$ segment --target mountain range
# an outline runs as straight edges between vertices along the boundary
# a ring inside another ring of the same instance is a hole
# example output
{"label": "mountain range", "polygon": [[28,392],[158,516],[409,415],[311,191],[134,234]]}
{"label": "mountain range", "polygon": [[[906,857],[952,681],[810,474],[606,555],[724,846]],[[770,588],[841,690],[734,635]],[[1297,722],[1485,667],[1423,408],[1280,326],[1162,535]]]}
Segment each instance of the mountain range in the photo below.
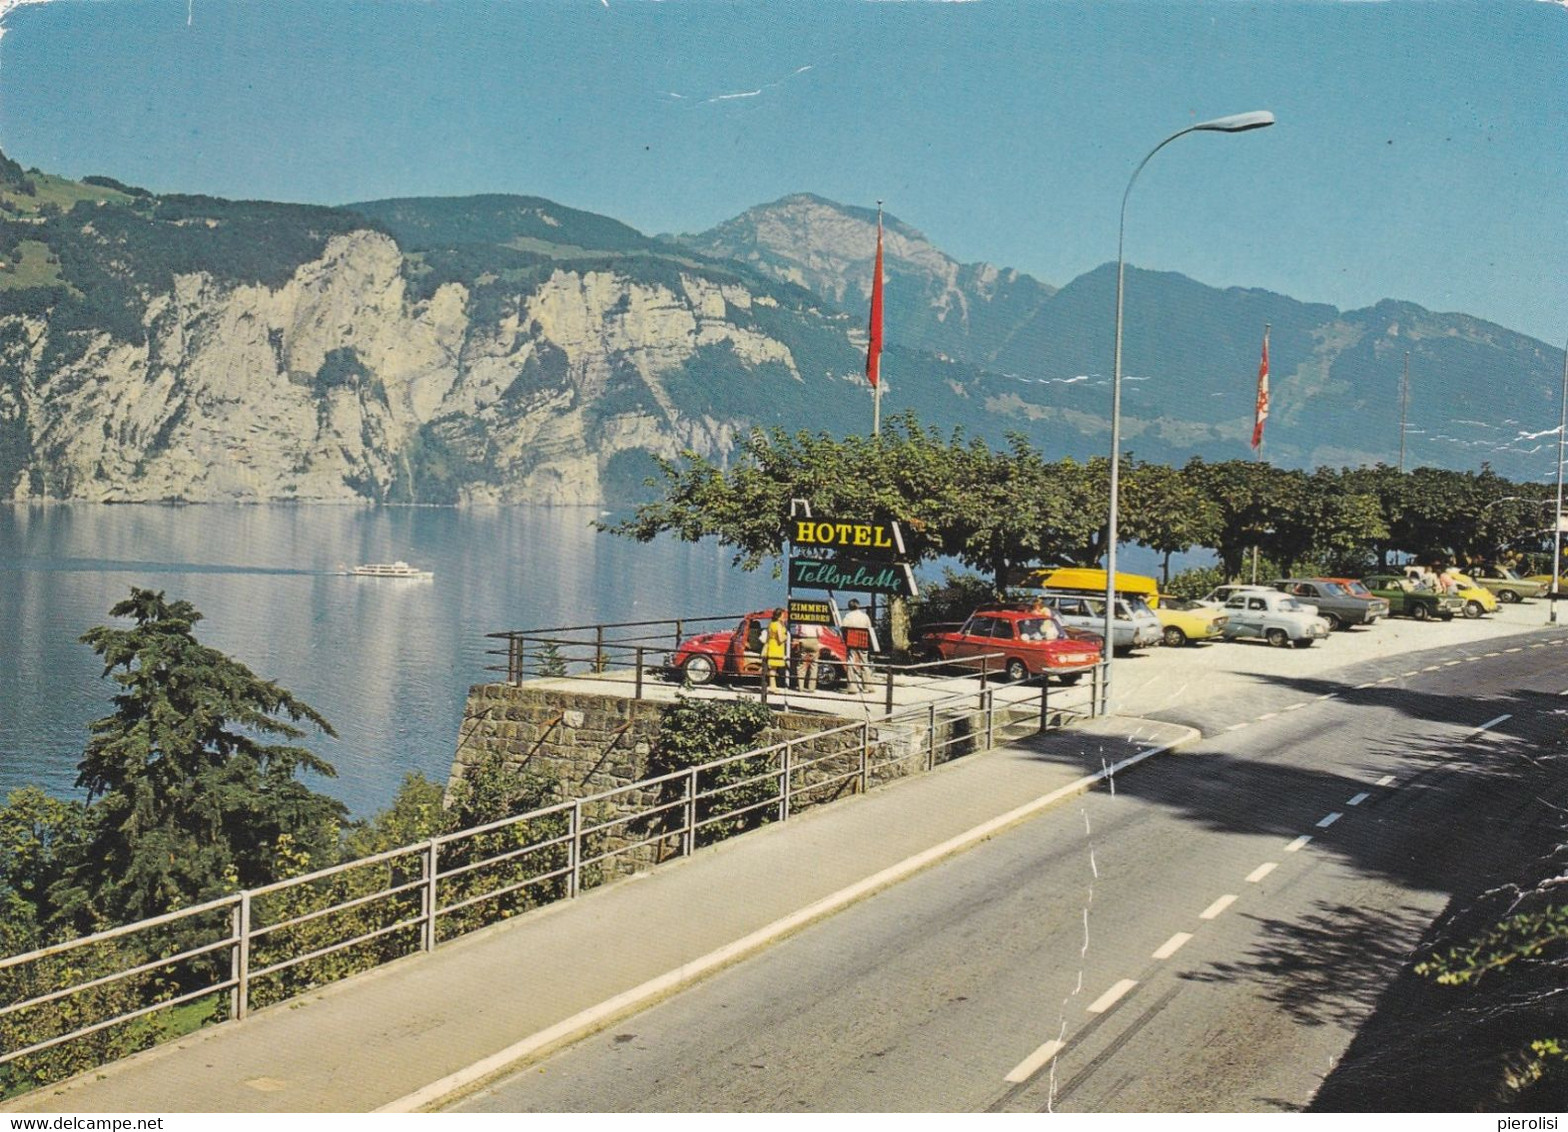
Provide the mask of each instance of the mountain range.
{"label": "mountain range", "polygon": [[[800,194],[758,207],[703,233],[651,237],[613,219],[532,197],[409,198],[324,207],[150,193],[102,176],[69,181],[0,158],[0,499],[587,504],[635,499],[655,460],[689,448],[723,463],[753,423],[845,433],[868,429],[871,399],[862,373],[877,213]],[[1356,312],[1129,267],[1125,323],[1124,448],[1163,463],[1247,456],[1262,328],[1269,324],[1273,397],[1264,456],[1284,466],[1393,462],[1398,458],[1401,380],[1407,351],[1411,376],[1407,463],[1495,470],[1532,480],[1550,472],[1555,418],[1563,352],[1492,323],[1389,300]],[[913,409],[926,425],[997,439],[1021,431],[1052,457],[1101,455],[1107,443],[1114,264],[1055,287],[1013,269],[957,262],[896,217],[886,216],[885,415]]]}

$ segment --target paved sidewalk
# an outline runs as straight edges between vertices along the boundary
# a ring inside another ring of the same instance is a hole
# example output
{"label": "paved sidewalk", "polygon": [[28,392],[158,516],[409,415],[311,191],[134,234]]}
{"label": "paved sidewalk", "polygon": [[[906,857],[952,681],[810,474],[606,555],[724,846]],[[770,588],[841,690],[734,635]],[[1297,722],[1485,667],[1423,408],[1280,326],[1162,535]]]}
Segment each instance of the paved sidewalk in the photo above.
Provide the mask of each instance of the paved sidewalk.
{"label": "paved sidewalk", "polygon": [[603,1026],[779,938],[1089,788],[1085,777],[1140,755],[1198,739],[1198,731],[1180,725],[1114,716],[967,758],[696,853],[693,857],[503,924],[317,992],[19,1098],[2,1110],[86,1112],[361,1111],[434,1105],[515,1062]]}

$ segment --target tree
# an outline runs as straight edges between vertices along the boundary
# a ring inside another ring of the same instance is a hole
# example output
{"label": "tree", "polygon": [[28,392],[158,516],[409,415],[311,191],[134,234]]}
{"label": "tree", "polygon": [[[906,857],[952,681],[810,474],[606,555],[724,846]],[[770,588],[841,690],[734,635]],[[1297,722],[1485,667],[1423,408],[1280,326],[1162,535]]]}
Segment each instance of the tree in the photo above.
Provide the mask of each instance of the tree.
{"label": "tree", "polygon": [[1217,504],[1203,493],[1182,470],[1156,464],[1136,464],[1128,467],[1122,480],[1123,513],[1126,517],[1125,535],[1131,541],[1137,542],[1162,555],[1162,587],[1169,584],[1171,555],[1175,553],[1184,553],[1196,546],[1208,546],[1216,538],[1220,523],[1220,511]]}
{"label": "tree", "polygon": [[307,721],[328,736],[335,734],[322,716],[288,692],[195,638],[192,628],[203,616],[187,601],[167,601],[163,593],[133,588],[130,598],[112,607],[111,616],[132,618],[132,628],[95,627],[81,638],[104,660],[103,675],[120,685],[113,714],[93,723],[76,784],[87,791],[90,829],[84,851],[55,887],[55,904],[82,930],[141,919],[270,880],[269,856],[282,837],[323,861],[335,855],[344,806],[295,778],[302,769],[330,778],[334,768],[301,746],[264,741],[271,736],[293,741],[306,733],[293,722]]}

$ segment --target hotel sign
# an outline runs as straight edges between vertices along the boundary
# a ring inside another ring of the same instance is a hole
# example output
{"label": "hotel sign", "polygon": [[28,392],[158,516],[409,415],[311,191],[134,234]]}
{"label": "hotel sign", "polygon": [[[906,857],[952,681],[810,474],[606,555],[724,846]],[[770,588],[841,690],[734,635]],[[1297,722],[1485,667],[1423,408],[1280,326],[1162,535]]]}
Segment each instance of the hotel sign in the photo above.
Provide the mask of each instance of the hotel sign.
{"label": "hotel sign", "polygon": [[836,623],[832,606],[828,600],[795,598],[791,597],[788,602],[788,610],[789,620],[793,623],[807,623],[833,627]]}
{"label": "hotel sign", "polygon": [[840,551],[852,553],[859,558],[880,561],[891,561],[905,556],[905,548],[898,522],[859,522],[805,518],[792,518],[789,525],[791,546],[796,551]]}
{"label": "hotel sign", "polygon": [[839,590],[892,594],[914,597],[918,595],[909,564],[839,557],[831,559],[809,559],[792,558],[789,563],[789,584],[792,589]]}

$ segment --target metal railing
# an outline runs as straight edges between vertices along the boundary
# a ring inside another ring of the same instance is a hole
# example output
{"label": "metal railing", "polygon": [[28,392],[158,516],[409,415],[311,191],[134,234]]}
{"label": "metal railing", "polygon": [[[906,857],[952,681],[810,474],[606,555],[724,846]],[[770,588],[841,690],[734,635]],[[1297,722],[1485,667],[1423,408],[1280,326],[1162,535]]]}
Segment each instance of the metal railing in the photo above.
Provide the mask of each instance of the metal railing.
{"label": "metal railing", "polygon": [[[147,920],[1,959],[0,1035],[30,1032],[32,1040],[0,1052],[0,1067],[201,999],[210,1007],[205,1021],[241,1020],[254,1010],[419,951],[539,905],[550,903],[764,824],[994,745],[1000,733],[1050,726],[1053,699],[1056,717],[1093,714],[1100,697],[1098,668],[1088,689],[1034,689],[981,678],[961,693],[875,718],[840,725],[592,795],[294,877]],[[103,1061],[153,1041],[145,1034]]]}
{"label": "metal railing", "polygon": [[486,634],[487,639],[506,642],[504,647],[487,649],[487,655],[505,658],[503,663],[487,665],[487,670],[505,674],[507,683],[517,683],[529,677],[593,675],[603,673],[615,662],[634,671],[640,688],[645,673],[662,672],[666,655],[676,652],[681,642],[694,632],[709,632],[738,624],[744,613],[617,623],[592,624],[531,630],[510,630]]}

